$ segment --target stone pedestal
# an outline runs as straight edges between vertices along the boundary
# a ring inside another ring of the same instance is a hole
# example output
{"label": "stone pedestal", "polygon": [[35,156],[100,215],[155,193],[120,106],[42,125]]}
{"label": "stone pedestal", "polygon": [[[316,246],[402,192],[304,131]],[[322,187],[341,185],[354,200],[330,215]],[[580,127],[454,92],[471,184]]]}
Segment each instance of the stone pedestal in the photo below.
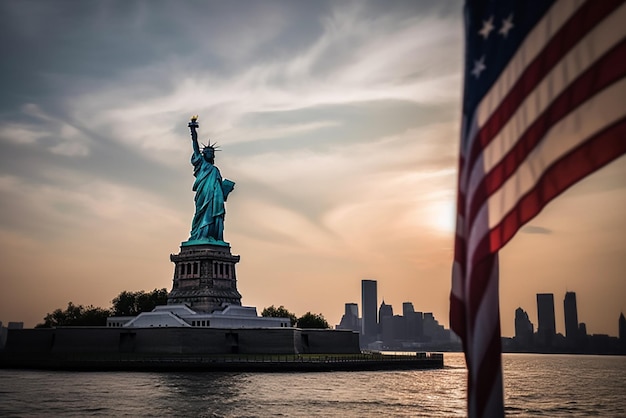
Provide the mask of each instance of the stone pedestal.
{"label": "stone pedestal", "polygon": [[196,311],[209,313],[225,304],[241,305],[241,295],[237,289],[236,272],[235,265],[240,261],[240,256],[231,254],[230,245],[203,244],[191,245],[186,242],[181,245],[179,254],[173,254],[169,257],[175,266],[172,289],[168,296],[168,304],[186,304]]}

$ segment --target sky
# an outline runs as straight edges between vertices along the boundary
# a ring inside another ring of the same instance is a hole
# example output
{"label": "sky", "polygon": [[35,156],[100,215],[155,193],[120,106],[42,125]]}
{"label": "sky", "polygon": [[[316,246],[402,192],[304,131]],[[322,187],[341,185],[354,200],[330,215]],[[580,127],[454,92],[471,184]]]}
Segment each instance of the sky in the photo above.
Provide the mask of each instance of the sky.
{"label": "sky", "polygon": [[[162,1],[53,2],[0,0],[0,321],[23,321],[28,328],[43,321],[44,314],[72,303],[108,307],[119,292],[171,288],[174,267],[169,258],[188,237],[194,209],[189,117],[199,114],[199,140],[219,143],[216,166],[237,185],[227,202],[224,238],[241,260],[236,269],[243,305],[263,307],[283,305],[298,316],[308,311],[323,314],[331,325],[338,324],[347,302],[359,303],[361,279],[378,280],[378,304],[383,300],[401,314],[402,302],[411,301],[417,311],[431,312],[447,329],[461,104],[463,44],[462,2],[458,1],[258,1],[254,2]],[[522,306],[537,327],[536,293],[555,293],[557,332],[564,333],[563,301],[566,290],[577,292],[579,322],[586,322],[588,332],[617,335],[619,314],[626,311],[626,158],[621,158],[576,185],[550,204],[501,251],[500,302],[503,336],[514,336],[514,309]]]}

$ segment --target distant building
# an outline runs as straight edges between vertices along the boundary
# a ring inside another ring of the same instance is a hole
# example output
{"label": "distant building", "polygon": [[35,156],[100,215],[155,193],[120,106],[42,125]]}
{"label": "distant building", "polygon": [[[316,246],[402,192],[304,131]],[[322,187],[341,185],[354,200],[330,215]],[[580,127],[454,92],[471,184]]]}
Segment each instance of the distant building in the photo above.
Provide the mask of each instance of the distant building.
{"label": "distant building", "polygon": [[387,305],[383,300],[380,306],[378,315],[379,319],[380,335],[383,343],[389,345],[394,339],[394,318],[393,309],[392,305]]}
{"label": "distant building", "polygon": [[415,329],[416,336],[415,340],[419,341],[423,341],[424,337],[423,315],[423,313],[421,312],[415,312],[413,315],[415,319],[416,331]]}
{"label": "distant building", "polygon": [[540,345],[547,346],[551,346],[556,336],[554,301],[554,294],[537,294],[538,329],[538,341]]}
{"label": "distant building", "polygon": [[392,318],[392,339],[395,345],[401,341],[406,341],[405,322],[405,317],[401,315],[394,315]]}
{"label": "distant building", "polygon": [[374,280],[362,280],[362,314],[361,329],[362,341],[366,343],[376,341],[378,331],[377,310],[377,282]]}
{"label": "distant building", "polygon": [[106,326],[110,328],[120,327],[129,328],[173,327],[231,328],[284,328],[291,327],[290,318],[261,317],[257,316],[256,308],[236,305],[225,305],[222,310],[215,310],[210,313],[196,311],[183,304],[175,305],[169,304],[155,307],[152,312],[144,312],[134,317],[108,317]]}
{"label": "distant building", "polygon": [[0,322],[0,349],[1,351],[4,347],[6,343],[7,332],[7,328],[3,326],[3,324],[1,320]]}
{"label": "distant building", "polygon": [[623,313],[620,314],[619,323],[619,339],[622,343],[626,343],[626,319]]}
{"label": "distant building", "polygon": [[340,324],[336,326],[336,329],[350,330],[355,331],[360,331],[361,326],[360,321],[358,314],[358,305],[355,303],[345,303],[345,310],[344,314],[341,319]]}
{"label": "distant building", "polygon": [[520,307],[518,307],[515,312],[515,338],[518,343],[523,347],[529,347],[532,343],[533,336],[534,332],[534,327],[529,318],[527,313]]}
{"label": "distant building", "polygon": [[577,340],[579,337],[579,327],[577,313],[577,309],[576,296],[575,292],[566,292],[564,300],[565,329],[565,335],[567,339],[571,342]]}
{"label": "distant building", "polygon": [[412,302],[403,302],[403,318],[404,326],[403,335],[402,339],[409,341],[418,341],[423,334],[423,330],[422,323],[423,317],[421,312],[415,312]]}
{"label": "distant building", "polygon": [[439,324],[432,313],[423,313],[423,331],[425,338],[431,342],[450,342],[450,331],[445,329],[442,325]]}

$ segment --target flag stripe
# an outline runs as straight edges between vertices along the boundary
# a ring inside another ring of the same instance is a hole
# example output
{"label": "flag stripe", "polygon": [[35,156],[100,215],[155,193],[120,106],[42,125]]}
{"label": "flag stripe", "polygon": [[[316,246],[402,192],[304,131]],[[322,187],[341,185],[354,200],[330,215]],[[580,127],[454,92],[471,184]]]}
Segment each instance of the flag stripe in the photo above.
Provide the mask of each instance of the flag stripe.
{"label": "flag stripe", "polygon": [[[484,410],[492,394],[493,390],[497,389],[492,383],[501,377],[499,361],[490,360],[490,364],[485,364],[484,360],[492,355],[494,349],[498,354],[500,350],[499,306],[498,301],[498,266],[496,254],[490,254],[475,265],[470,276],[469,284],[475,279],[480,279],[487,290],[479,294],[474,292],[474,286],[467,294],[467,300],[477,311],[475,315],[467,316],[468,324],[468,331],[467,345],[472,348],[466,354],[468,369],[469,388],[474,392],[469,396],[474,402],[469,409],[475,411],[480,416],[484,416]],[[475,301],[487,299],[492,303],[474,304]]]}
{"label": "flag stripe", "polygon": [[[582,103],[586,101],[600,91],[626,75],[626,41],[623,41],[589,69],[554,101],[541,116],[536,119],[526,132],[522,135],[509,152],[483,179],[473,195],[470,210],[470,219],[473,219],[488,197],[492,195],[514,174],[519,170],[520,166],[554,125]],[[602,111],[605,107],[598,106]]]}
{"label": "flag stripe", "polygon": [[454,294],[451,293],[450,298],[450,326],[459,337],[463,344],[464,351],[466,354],[466,362],[467,360],[467,355],[468,351],[466,346],[468,339],[466,328],[465,317],[466,319],[465,312],[466,312],[465,305],[460,297],[458,297]]}
{"label": "flag stripe", "polygon": [[484,355],[481,362],[476,368],[478,372],[474,381],[472,387],[477,388],[475,397],[478,416],[494,416],[494,412],[488,410],[488,406],[490,399],[493,395],[493,391],[502,391],[502,386],[493,384],[501,378],[501,341],[500,320],[498,315],[497,320],[497,326],[491,330],[491,334],[487,344],[488,350]]}
{"label": "flag stripe", "polygon": [[593,172],[626,153],[626,117],[617,122],[586,142],[558,161],[547,170],[535,187],[522,198],[519,202],[490,233],[490,248],[500,248],[511,239],[519,227],[538,214],[547,203],[578,181]]}

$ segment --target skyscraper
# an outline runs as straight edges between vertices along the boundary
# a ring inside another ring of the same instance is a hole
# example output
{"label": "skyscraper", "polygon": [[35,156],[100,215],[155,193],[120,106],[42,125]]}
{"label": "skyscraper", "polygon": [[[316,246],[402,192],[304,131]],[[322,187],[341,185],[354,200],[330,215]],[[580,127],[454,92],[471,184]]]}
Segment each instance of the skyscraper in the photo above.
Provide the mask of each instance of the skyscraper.
{"label": "skyscraper", "polygon": [[530,321],[527,313],[520,307],[518,307],[515,312],[515,338],[518,343],[523,347],[527,347],[531,345],[533,337],[534,331],[533,325]]}
{"label": "skyscraper", "polygon": [[623,313],[620,314],[619,323],[619,339],[622,343],[626,343],[626,319]]}
{"label": "skyscraper", "polygon": [[341,319],[340,323],[337,327],[337,329],[344,329],[356,331],[360,331],[360,323],[358,315],[358,305],[355,303],[345,303],[345,312]]}
{"label": "skyscraper", "polygon": [[538,335],[539,343],[546,346],[550,346],[552,343],[556,334],[554,300],[553,294],[537,294],[538,327]]}
{"label": "skyscraper", "polygon": [[377,313],[377,282],[374,280],[362,280],[362,341],[366,342],[371,342],[376,340],[378,330]]}
{"label": "skyscraper", "polygon": [[417,339],[418,335],[418,327],[421,327],[421,316],[419,320],[420,324],[418,326],[418,317],[411,302],[403,302],[403,318],[404,326],[402,338],[404,339],[413,341]]}
{"label": "skyscraper", "polygon": [[575,292],[566,292],[564,302],[565,327],[566,337],[569,340],[575,340],[579,335],[579,329],[577,313],[577,309],[576,296]]}
{"label": "skyscraper", "polygon": [[378,314],[379,324],[379,334],[383,342],[388,345],[391,344],[394,338],[394,324],[393,322],[394,318],[393,309],[392,305],[387,305],[383,300],[380,306]]}

